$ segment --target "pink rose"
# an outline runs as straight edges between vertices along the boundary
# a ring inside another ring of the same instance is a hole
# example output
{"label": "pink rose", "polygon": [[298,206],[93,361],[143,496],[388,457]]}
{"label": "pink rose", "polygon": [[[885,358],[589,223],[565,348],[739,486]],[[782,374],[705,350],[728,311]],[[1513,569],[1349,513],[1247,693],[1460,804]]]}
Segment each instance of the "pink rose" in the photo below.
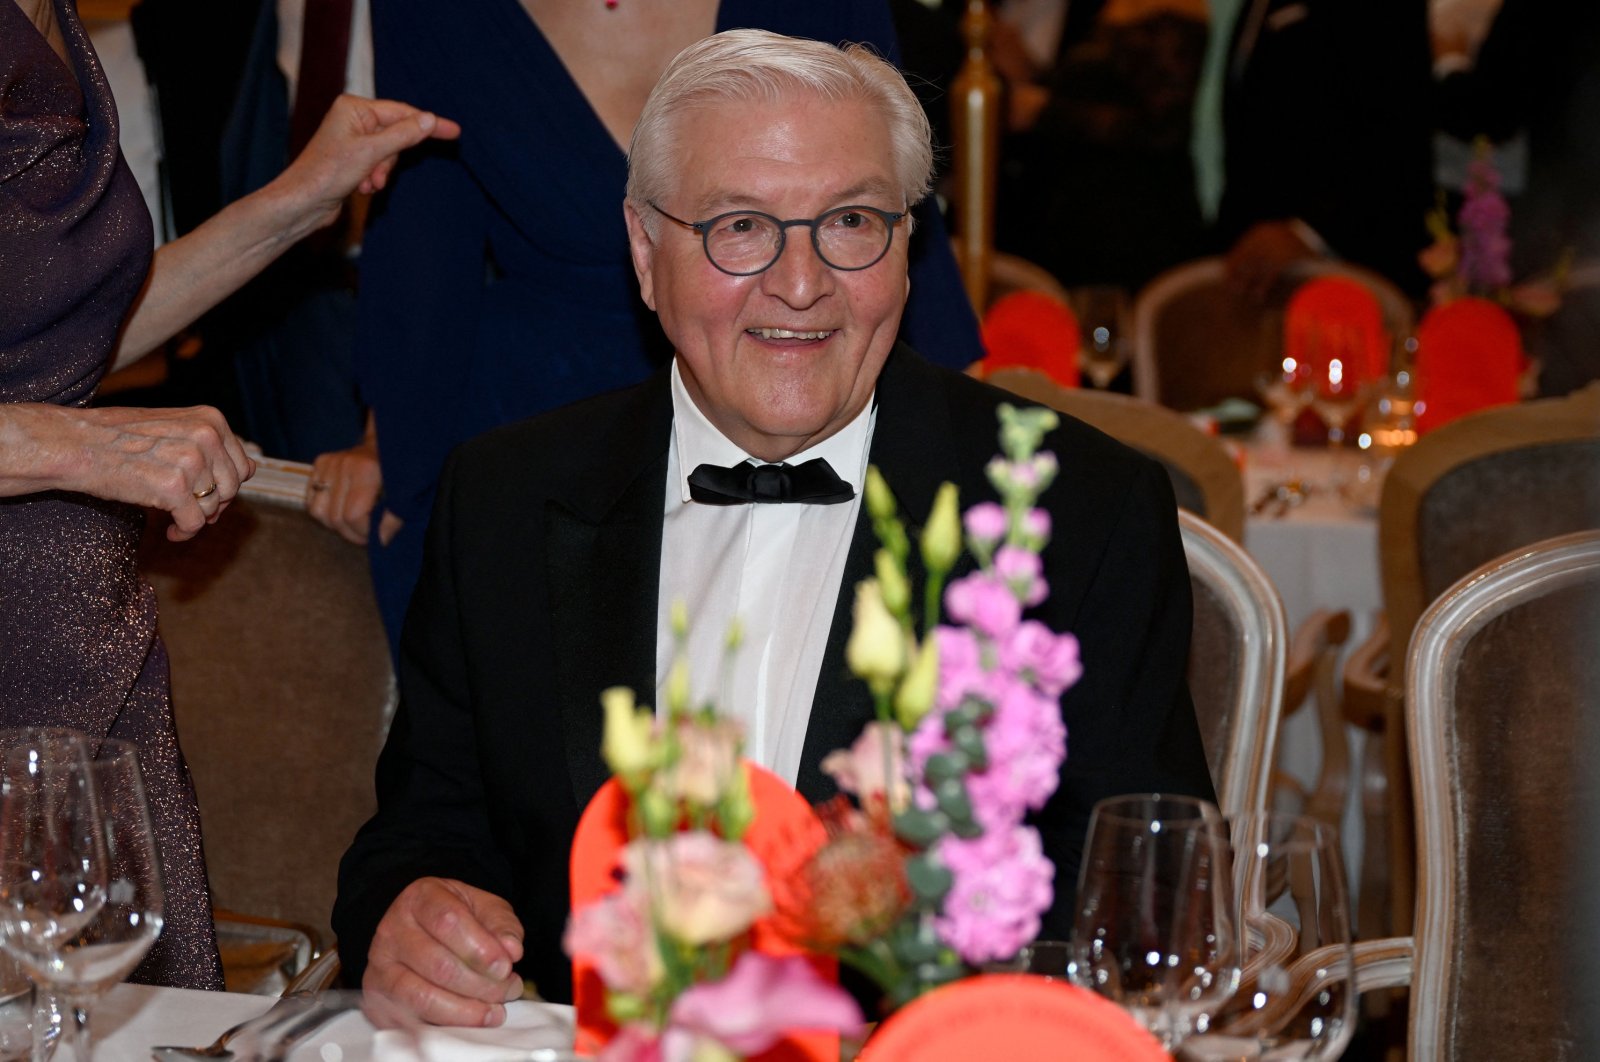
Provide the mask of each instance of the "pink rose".
{"label": "pink rose", "polygon": [[904,775],[904,733],[897,724],[890,722],[874,722],[868,724],[849,750],[834,750],[822,760],[821,769],[835,780],[841,790],[857,797],[864,808],[887,801],[891,812],[896,813],[907,808],[910,798],[909,787]]}
{"label": "pink rose", "polygon": [[629,843],[624,850],[628,889],[642,895],[649,904],[659,928],[682,943],[696,945],[731,939],[747,930],[755,920],[769,912],[771,904],[761,865],[743,844],[725,841],[705,831],[678,832],[663,840],[638,839]]}
{"label": "pink rose", "polygon": [[658,776],[658,784],[666,796],[706,807],[717,804],[738,766],[743,737],[739,724],[732,720],[719,718],[708,722],[697,719],[686,719],[676,728],[680,754],[676,763]]}
{"label": "pink rose", "polygon": [[607,987],[614,991],[639,995],[645,995],[660,982],[664,971],[648,917],[637,895],[623,889],[574,910],[563,941],[567,954],[592,961]]}

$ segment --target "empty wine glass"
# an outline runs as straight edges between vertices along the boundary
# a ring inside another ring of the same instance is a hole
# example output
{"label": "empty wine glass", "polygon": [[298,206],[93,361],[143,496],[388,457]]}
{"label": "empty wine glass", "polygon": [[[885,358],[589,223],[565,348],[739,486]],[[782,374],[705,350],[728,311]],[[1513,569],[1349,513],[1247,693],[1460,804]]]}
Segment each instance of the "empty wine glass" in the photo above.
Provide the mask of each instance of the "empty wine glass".
{"label": "empty wine glass", "polygon": [[1129,299],[1126,291],[1119,287],[1107,285],[1091,285],[1075,289],[1071,294],[1073,311],[1077,317],[1082,338],[1079,349],[1079,367],[1097,389],[1107,389],[1129,359]]}
{"label": "empty wine glass", "polygon": [[40,969],[100,913],[106,890],[104,833],[90,766],[90,748],[82,734],[67,729],[37,728],[0,732],[0,948],[21,964],[40,991],[32,1018],[32,1058],[48,1058],[56,1032],[52,1008]]}
{"label": "empty wine glass", "polygon": [[1338,1058],[1352,1035],[1355,1012],[1349,907],[1337,834],[1334,828],[1309,817],[1255,812],[1231,820],[1236,903],[1245,949],[1240,991],[1180,1046],[1180,1057],[1188,1062],[1219,1062],[1226,1059],[1321,1060]]}
{"label": "empty wine glass", "polygon": [[1360,406],[1364,395],[1364,389],[1342,358],[1331,357],[1319,366],[1311,396],[1311,406],[1328,427],[1328,444],[1335,449],[1342,446],[1348,424]]}
{"label": "empty wine glass", "polygon": [[1234,992],[1239,972],[1238,936],[1232,920],[1231,879],[1223,820],[1214,805],[1189,797],[1152,795],[1111,798],[1097,804],[1091,816],[1081,872],[1067,974],[1068,980],[1121,1004],[1170,1051]]}
{"label": "empty wine glass", "polygon": [[1280,446],[1286,452],[1292,444],[1295,423],[1301,413],[1311,402],[1313,393],[1311,374],[1306,367],[1291,356],[1285,356],[1276,369],[1259,374],[1254,381],[1256,389],[1269,409],[1275,431],[1274,446]]}
{"label": "empty wine glass", "polygon": [[93,1055],[88,1009],[100,995],[129,975],[149,951],[163,927],[164,895],[160,869],[136,748],[130,743],[109,739],[102,742],[97,756],[90,766],[100,810],[106,883],[104,898],[95,915],[35,967],[35,975],[57,992],[69,1016],[63,1041],[72,1047],[76,1062],[89,1062]]}

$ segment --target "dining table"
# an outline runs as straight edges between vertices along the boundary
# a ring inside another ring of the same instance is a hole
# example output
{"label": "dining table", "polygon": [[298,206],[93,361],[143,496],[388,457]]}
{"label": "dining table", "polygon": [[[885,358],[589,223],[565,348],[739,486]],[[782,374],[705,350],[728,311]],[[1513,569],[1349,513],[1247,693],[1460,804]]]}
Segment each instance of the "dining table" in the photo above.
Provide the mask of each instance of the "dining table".
{"label": "dining table", "polygon": [[[333,993],[345,1008],[288,1050],[283,1062],[408,1062],[413,1059],[456,1058],[534,1059],[568,1057],[565,1051],[547,1053],[554,1043],[571,1044],[571,1007],[525,1000],[511,1004],[506,1028],[498,1031],[425,1029],[422,1033],[437,1045],[442,1039],[450,1041],[449,1050],[419,1048],[416,1036],[398,1032],[379,1033],[356,1005],[358,993]],[[269,996],[126,984],[115,985],[90,1011],[98,1061],[107,1062],[146,1062],[157,1045],[207,1045],[231,1027],[264,1014],[277,1000]],[[466,1040],[475,1035],[510,1046],[495,1047]],[[245,1062],[242,1051],[235,1062]]]}

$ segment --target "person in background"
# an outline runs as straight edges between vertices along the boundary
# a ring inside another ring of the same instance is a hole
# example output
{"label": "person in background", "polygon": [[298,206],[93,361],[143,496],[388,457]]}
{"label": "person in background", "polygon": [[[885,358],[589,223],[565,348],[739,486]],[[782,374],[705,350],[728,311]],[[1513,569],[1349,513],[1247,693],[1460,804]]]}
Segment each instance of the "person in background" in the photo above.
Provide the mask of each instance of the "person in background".
{"label": "person in background", "polygon": [[[1414,295],[1422,295],[1427,283],[1415,256],[1429,242],[1424,220],[1433,203],[1429,93],[1431,74],[1426,0],[1234,0],[1235,18],[1212,22],[1217,47],[1208,52],[1208,74],[1220,80],[1222,168],[1221,200],[1213,232],[1216,249],[1226,254],[1230,274],[1242,289],[1264,296],[1289,262],[1308,257],[1335,256],[1375,270]],[[1216,105],[1215,95],[1202,92],[1202,104]]]}
{"label": "person in background", "polygon": [[[390,2],[373,7],[373,33],[379,91],[461,119],[462,141],[419,152],[401,165],[389,194],[374,206],[364,241],[357,322],[357,375],[371,418],[362,444],[316,458],[308,511],[349,540],[368,544],[381,611],[393,646],[420,566],[424,532],[439,470],[452,446],[491,427],[640,380],[669,358],[670,345],[637,294],[628,260],[626,234],[616,211],[626,177],[625,145],[650,87],[678,49],[719,29],[751,25],[824,41],[865,41],[889,57],[896,53],[892,26],[884,0],[676,0],[671,4],[593,0],[467,0],[441,20],[436,4]],[[926,207],[919,212],[906,335],[936,360],[964,367],[983,353],[939,217]]]}
{"label": "person in background", "polygon": [[0,726],[65,726],[138,743],[167,885],[166,927],[135,978],[196,988],[221,988],[197,809],[173,724],[166,653],[156,629],[156,602],[136,573],[134,553],[147,507],[170,513],[169,539],[189,539],[217,520],[255,466],[215,408],[143,409],[90,406],[106,369],[143,356],[254,275],[302,236],[330,223],[350,191],[383,187],[398,152],[427,138],[457,136],[455,124],[401,103],[342,98],[301,154],[279,179],[152,254],[152,222],[117,146],[118,120],[108,85],[71,0],[0,0],[0,120],[9,150],[0,155],[0,404]]}
{"label": "person in background", "polygon": [[[644,304],[658,316],[675,356],[646,382],[492,431],[459,447],[442,476],[423,572],[402,639],[399,707],[377,770],[378,809],[343,859],[333,922],[346,975],[364,985],[370,1014],[389,1001],[429,1022],[492,1026],[529,977],[547,1000],[570,999],[571,967],[560,946],[569,905],[568,854],[582,809],[604,781],[600,690],[617,684],[661,692],[672,666],[674,601],[693,617],[685,648],[691,672],[747,734],[746,754],[818,802],[837,792],[820,767],[825,753],[848,746],[875,715],[868,686],[849,677],[844,659],[856,583],[870,574],[877,542],[861,500],[868,462],[879,468],[908,514],[927,513],[941,481],[954,482],[964,501],[993,496],[983,471],[996,451],[997,407],[1012,396],[924,359],[897,338],[908,291],[911,207],[928,192],[933,160],[926,117],[899,72],[868,51],[741,29],[694,42],[666,70],[634,126],[623,210],[632,266]],[[1185,676],[1193,608],[1171,485],[1160,465],[1067,416],[1044,445],[1060,459],[1059,477],[1044,497],[1054,536],[1042,559],[1051,597],[1029,614],[1078,638],[1084,677],[1059,702],[1072,747],[1054,795],[1034,820],[1055,870],[1055,903],[1044,921],[1045,936],[1065,934],[1091,805],[1108,794],[1155,791],[1213,795]],[[737,615],[745,635],[734,662],[724,669],[724,632]],[[774,498],[751,487],[793,475],[816,478]],[[612,344],[598,331],[589,340],[602,357]]]}
{"label": "person in background", "polygon": [[1007,89],[1007,133],[1002,143],[995,246],[1046,267],[1065,285],[1110,284],[1134,291],[1163,270],[1203,254],[1205,243],[1189,150],[1192,110],[1208,33],[1205,0],[1010,0],[1000,5],[994,55]]}

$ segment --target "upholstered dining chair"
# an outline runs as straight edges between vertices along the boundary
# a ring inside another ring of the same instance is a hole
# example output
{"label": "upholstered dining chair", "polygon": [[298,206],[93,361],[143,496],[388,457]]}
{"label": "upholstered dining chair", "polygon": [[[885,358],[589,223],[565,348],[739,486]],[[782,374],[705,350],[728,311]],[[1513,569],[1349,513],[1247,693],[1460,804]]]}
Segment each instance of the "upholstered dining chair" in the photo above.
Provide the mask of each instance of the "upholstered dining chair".
{"label": "upholstered dining chair", "polygon": [[1600,530],[1551,538],[1511,552],[1476,569],[1430,606],[1417,624],[1408,650],[1405,698],[1422,858],[1415,936],[1369,942],[1356,958],[1360,989],[1411,984],[1408,1058],[1445,1060],[1492,1059],[1512,1062],[1594,1058],[1600,1051],[1600,959],[1593,946],[1600,927],[1600,861],[1594,839],[1600,835],[1600,794],[1592,767],[1600,683]]}
{"label": "upholstered dining chair", "polygon": [[[1409,931],[1414,901],[1415,855],[1401,700],[1409,677],[1392,663],[1405,660],[1414,625],[1426,606],[1462,576],[1507,551],[1562,533],[1600,528],[1600,383],[1565,398],[1541,400],[1487,410],[1458,420],[1424,436],[1400,454],[1386,476],[1379,507],[1380,570],[1385,615],[1372,636],[1352,654],[1345,667],[1344,704],[1349,721],[1382,737],[1387,808],[1381,819],[1369,818],[1372,834],[1387,835],[1385,845],[1369,834],[1368,854],[1387,863],[1364,874],[1363,892],[1387,875],[1387,894],[1377,896],[1394,932]],[[1363,923],[1370,930],[1378,923],[1364,914]]]}
{"label": "upholstered dining chair", "polygon": [[1348,263],[1319,258],[1292,265],[1264,305],[1233,289],[1227,284],[1225,262],[1214,256],[1179,265],[1155,278],[1137,294],[1134,304],[1134,390],[1139,397],[1182,411],[1209,407],[1228,397],[1256,398],[1256,375],[1273,367],[1274,354],[1279,348],[1283,306],[1295,286],[1317,276],[1338,275],[1359,281],[1377,297],[1389,334],[1402,337],[1412,330],[1413,311],[1405,295],[1383,276]]}
{"label": "upholstered dining chair", "polygon": [[1196,515],[1180,509],[1179,524],[1190,575],[1194,615],[1188,671],[1189,686],[1219,804],[1225,815],[1265,808],[1283,695],[1288,637],[1284,608],[1276,591],[1257,563],[1234,541]]}
{"label": "upholstered dining chair", "polygon": [[1219,441],[1196,427],[1187,417],[1152,403],[1116,393],[1064,388],[1043,374],[1025,369],[1004,369],[984,377],[987,381],[1018,396],[1072,415],[1161,462],[1168,472],[1179,506],[1206,519],[1235,542],[1242,541],[1245,517],[1242,479],[1238,468]]}
{"label": "upholstered dining chair", "polygon": [[[141,569],[158,593],[160,628],[170,651],[175,713],[200,804],[213,897],[223,938],[225,969],[236,968],[260,946],[260,928],[240,930],[238,923],[274,922],[305,926],[314,946],[329,944],[337,862],[359,826],[374,810],[373,769],[396,700],[390,660],[362,552],[315,523],[302,509],[309,466],[261,458],[259,471],[217,523],[189,543],[168,543],[159,520],[150,520],[141,551]],[[291,976],[309,956],[300,950],[282,972]],[[282,982],[268,980],[262,990],[275,990]]]}

